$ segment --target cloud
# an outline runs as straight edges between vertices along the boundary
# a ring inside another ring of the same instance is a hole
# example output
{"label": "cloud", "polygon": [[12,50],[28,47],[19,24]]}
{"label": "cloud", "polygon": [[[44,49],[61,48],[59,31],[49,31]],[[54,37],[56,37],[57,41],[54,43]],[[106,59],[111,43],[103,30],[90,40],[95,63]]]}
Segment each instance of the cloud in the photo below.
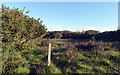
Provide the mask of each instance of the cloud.
{"label": "cloud", "polygon": [[94,27],[85,27],[83,30],[85,31],[92,30],[98,30]]}

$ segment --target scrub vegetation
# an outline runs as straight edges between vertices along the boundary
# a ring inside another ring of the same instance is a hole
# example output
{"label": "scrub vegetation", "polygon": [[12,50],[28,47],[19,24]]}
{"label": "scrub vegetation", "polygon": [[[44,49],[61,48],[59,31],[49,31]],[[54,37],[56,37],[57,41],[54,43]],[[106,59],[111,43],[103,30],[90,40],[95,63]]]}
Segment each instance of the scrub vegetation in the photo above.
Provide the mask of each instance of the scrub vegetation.
{"label": "scrub vegetation", "polygon": [[[10,8],[3,5],[2,5],[1,9],[2,17],[1,15],[2,22],[1,20],[2,25],[0,25],[1,27],[1,37],[0,37],[2,44],[1,52],[2,52],[1,58],[2,62],[1,61],[2,66],[0,68],[3,74],[20,73],[27,73],[25,74],[32,73],[116,73],[120,74],[120,30],[116,31],[106,32],[100,33],[102,32],[92,30],[83,32],[60,31],[47,32],[47,29],[43,23],[42,25],[42,19],[41,21],[39,17],[37,20],[26,15],[29,11],[25,12],[25,8],[21,10],[19,8],[15,8],[11,9]],[[49,67],[47,65],[48,47],[48,43],[50,42],[52,43],[51,54],[51,63]]]}

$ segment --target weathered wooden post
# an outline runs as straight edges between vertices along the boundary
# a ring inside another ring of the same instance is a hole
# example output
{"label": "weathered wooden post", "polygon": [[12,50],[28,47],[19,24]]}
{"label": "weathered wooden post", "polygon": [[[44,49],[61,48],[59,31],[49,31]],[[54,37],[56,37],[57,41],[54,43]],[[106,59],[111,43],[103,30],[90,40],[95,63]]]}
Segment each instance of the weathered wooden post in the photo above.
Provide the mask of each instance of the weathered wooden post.
{"label": "weathered wooden post", "polygon": [[50,66],[51,60],[51,43],[49,43],[48,50],[48,66]]}

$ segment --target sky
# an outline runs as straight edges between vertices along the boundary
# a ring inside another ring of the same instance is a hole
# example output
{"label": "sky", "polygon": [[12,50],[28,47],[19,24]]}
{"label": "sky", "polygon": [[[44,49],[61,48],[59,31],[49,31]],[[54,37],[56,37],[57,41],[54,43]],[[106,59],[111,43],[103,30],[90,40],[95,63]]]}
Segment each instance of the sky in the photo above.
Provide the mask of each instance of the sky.
{"label": "sky", "polygon": [[6,6],[11,8],[14,7],[22,9],[25,7],[26,7],[25,10],[30,12],[26,15],[28,15],[37,19],[40,18],[48,29],[48,31],[60,31],[65,30],[74,31],[91,30],[98,30],[102,32],[105,31],[110,31],[117,30],[118,26],[118,2],[4,2],[4,3]]}
{"label": "sky", "polygon": [[118,2],[120,0],[1,0],[0,2]]}

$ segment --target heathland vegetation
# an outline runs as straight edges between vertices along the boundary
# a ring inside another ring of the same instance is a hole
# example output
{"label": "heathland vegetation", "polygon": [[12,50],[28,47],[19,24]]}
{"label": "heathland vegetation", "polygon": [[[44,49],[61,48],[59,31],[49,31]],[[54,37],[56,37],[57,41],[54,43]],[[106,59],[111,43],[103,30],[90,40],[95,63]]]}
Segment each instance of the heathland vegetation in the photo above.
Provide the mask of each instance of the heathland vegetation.
{"label": "heathland vegetation", "polygon": [[[2,49],[1,48],[2,52],[1,58],[2,62],[1,61],[2,66],[0,69],[4,74],[15,73],[120,73],[120,31],[118,30],[119,31],[101,32],[92,30],[80,32],[62,31],[54,31],[50,32],[49,30],[47,33],[47,28],[42,24],[42,20],[32,18],[27,15],[25,15],[29,12],[28,10],[25,14],[25,8],[21,10],[19,8],[15,8],[11,9],[10,8],[3,5],[2,5],[1,9],[1,13],[2,25],[1,24],[2,29],[1,33]],[[48,45],[49,42],[53,43],[52,44],[52,48],[51,63],[49,67],[47,65]]]}

